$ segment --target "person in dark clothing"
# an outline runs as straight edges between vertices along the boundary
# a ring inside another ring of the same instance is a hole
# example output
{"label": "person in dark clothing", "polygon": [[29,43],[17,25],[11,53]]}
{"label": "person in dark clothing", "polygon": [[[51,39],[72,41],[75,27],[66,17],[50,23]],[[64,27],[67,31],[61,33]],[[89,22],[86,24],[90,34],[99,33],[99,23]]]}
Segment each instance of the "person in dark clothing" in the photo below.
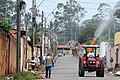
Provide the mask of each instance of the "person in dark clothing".
{"label": "person in dark clothing", "polygon": [[[52,57],[51,58],[50,54],[46,54],[48,55],[46,57],[44,63],[46,67],[46,73],[45,77],[48,78],[48,76],[50,80],[51,74],[51,67],[53,67],[54,63],[54,61]],[[48,74],[49,72],[49,76]]]}

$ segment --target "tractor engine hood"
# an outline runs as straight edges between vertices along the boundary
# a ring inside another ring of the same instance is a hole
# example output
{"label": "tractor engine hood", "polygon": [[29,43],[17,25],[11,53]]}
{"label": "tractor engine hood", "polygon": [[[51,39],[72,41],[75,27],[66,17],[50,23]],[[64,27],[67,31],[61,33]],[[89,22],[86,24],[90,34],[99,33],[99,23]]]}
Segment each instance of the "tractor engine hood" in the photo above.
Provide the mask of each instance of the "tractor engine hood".
{"label": "tractor engine hood", "polygon": [[94,58],[88,58],[88,61],[96,61],[96,59]]}

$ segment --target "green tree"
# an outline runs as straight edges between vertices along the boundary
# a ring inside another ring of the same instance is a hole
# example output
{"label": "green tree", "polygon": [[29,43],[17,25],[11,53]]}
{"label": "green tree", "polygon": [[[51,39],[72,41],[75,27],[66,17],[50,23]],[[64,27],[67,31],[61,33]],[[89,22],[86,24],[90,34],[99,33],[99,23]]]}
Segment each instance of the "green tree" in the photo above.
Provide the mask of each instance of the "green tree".
{"label": "green tree", "polygon": [[[82,43],[90,44],[91,41],[94,37],[95,31],[96,31],[98,27],[103,27],[98,25],[101,25],[101,22],[104,22],[109,16],[110,11],[111,9],[109,5],[104,3],[101,3],[97,10],[98,11],[94,16],[93,14],[92,19],[88,19],[83,22],[80,31],[81,29],[80,33],[81,32],[78,40],[81,44]],[[104,30],[100,37],[100,38],[104,38],[101,40],[104,40],[108,38],[108,30]],[[113,26],[113,22],[112,22],[107,26]],[[99,42],[99,39],[97,39],[97,42]],[[112,28],[111,31],[113,34]],[[104,24],[103,26],[105,27]]]}
{"label": "green tree", "polygon": [[102,20],[106,19],[106,16],[107,18],[110,14],[109,15],[111,8],[111,6],[105,3],[100,3],[100,4],[97,10],[99,12],[92,17],[95,18],[95,17],[99,19],[103,19]]}
{"label": "green tree", "polygon": [[114,15],[116,19],[115,20],[114,24],[115,32],[119,32],[120,30],[120,25],[119,27],[120,24],[120,20],[119,22],[120,16],[120,1],[115,5],[114,9],[115,7],[115,11],[116,10]]}
{"label": "green tree", "polygon": [[94,33],[99,23],[99,20],[95,19],[90,19],[86,20],[82,23],[80,36],[79,37],[78,39],[79,43],[83,43],[90,44],[91,40],[93,40],[94,36]]}
{"label": "green tree", "polygon": [[[73,39],[73,38],[75,35],[74,31],[75,33],[76,31],[79,26],[78,22],[79,24],[81,20],[85,15],[85,13],[84,15],[85,11],[83,7],[81,7],[81,5],[77,3],[78,2],[74,0],[70,0],[65,3],[67,4],[59,3],[57,6],[58,10],[54,13],[55,21],[54,22],[54,26],[57,30],[61,30],[62,28],[62,31],[59,31],[63,33],[64,31],[64,35],[65,37],[63,38],[68,38],[65,40],[68,41],[72,39]],[[61,36],[63,37],[63,35]]]}
{"label": "green tree", "polygon": [[[13,20],[17,19],[16,18],[16,2],[11,1],[13,0],[8,0],[8,12],[7,10],[8,15],[7,18]],[[6,8],[5,4],[7,3],[5,1],[7,0],[0,0],[0,18],[5,18],[5,9],[6,11],[5,7]]]}

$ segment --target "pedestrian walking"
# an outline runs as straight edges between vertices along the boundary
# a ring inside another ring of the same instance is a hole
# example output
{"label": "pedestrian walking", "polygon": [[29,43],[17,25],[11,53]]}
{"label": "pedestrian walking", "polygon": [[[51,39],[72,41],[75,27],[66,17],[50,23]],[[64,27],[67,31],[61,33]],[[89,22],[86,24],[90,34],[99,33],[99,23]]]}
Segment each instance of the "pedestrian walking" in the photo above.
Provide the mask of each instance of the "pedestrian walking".
{"label": "pedestrian walking", "polygon": [[52,57],[51,57],[49,53],[48,53],[45,59],[44,63],[46,67],[46,73],[45,77],[50,79],[51,75],[51,67],[55,66],[54,65],[54,61]]}

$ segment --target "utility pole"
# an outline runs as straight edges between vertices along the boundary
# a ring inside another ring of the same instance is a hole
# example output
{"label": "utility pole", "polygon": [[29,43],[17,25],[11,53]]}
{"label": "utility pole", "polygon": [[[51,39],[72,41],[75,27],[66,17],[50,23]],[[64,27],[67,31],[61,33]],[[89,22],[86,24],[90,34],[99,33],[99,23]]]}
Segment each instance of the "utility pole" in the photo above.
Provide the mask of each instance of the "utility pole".
{"label": "utility pole", "polygon": [[45,19],[45,23],[44,26],[45,24],[44,33],[44,53],[46,53],[46,17]]}
{"label": "utility pole", "polygon": [[17,4],[17,21],[16,19],[17,23],[17,43],[16,47],[17,45],[16,56],[16,72],[20,72],[21,67],[20,69],[21,63],[21,50],[20,37],[20,28],[21,30],[20,23],[21,19],[19,18],[21,18],[20,13],[21,9],[23,9],[25,7],[26,3],[22,0],[16,0]]}
{"label": "utility pole", "polygon": [[75,25],[75,40],[76,42],[77,34],[77,29]]}
{"label": "utility pole", "polygon": [[20,0],[17,0],[17,47],[16,60],[16,72],[19,72],[20,70]]}
{"label": "utility pole", "polygon": [[[27,28],[28,20],[28,16],[25,11],[25,21],[26,33],[26,60],[27,58],[27,34],[28,36],[27,32]],[[27,66],[27,62],[26,61],[25,66]]]}
{"label": "utility pole", "polygon": [[114,22],[114,36],[115,38],[116,28],[116,19]]}
{"label": "utility pole", "polygon": [[110,45],[110,28],[109,26],[108,33],[108,41]]}
{"label": "utility pole", "polygon": [[34,55],[34,49],[35,37],[35,33],[34,35],[35,31],[35,22],[36,24],[35,19],[35,8],[36,6],[35,1],[37,0],[32,0],[32,26],[33,30],[33,34],[32,38],[33,36],[32,47],[32,58]]}
{"label": "utility pole", "polygon": [[5,19],[7,19],[8,11],[8,0],[6,0],[6,8],[5,15]]}
{"label": "utility pole", "polygon": [[40,66],[42,63],[42,58],[44,49],[43,48],[44,44],[43,46],[43,22],[44,12],[42,10],[42,14],[41,21],[42,19],[41,25],[42,23],[42,27],[41,40],[41,48],[40,61]]}
{"label": "utility pole", "polygon": [[[70,20],[70,31],[71,37],[70,35],[72,41],[72,22],[71,15],[71,11],[70,13],[70,18],[69,16]],[[72,9],[72,2],[70,0],[70,9]]]}

